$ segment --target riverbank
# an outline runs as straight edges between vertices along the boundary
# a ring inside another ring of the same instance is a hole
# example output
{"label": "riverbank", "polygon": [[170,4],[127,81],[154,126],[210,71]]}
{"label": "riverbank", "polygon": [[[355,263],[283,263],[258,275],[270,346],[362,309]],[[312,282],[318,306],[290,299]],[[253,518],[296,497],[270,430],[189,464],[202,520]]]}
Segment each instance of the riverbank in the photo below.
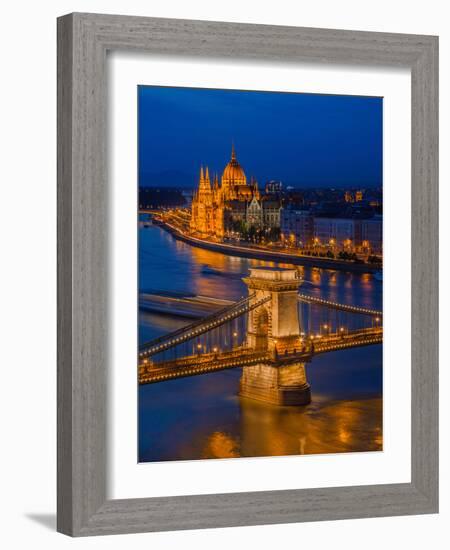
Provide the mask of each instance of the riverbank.
{"label": "riverbank", "polygon": [[225,243],[216,243],[183,234],[174,226],[155,218],[154,217],[153,222],[168,232],[175,238],[188,244],[211,251],[220,252],[228,255],[281,263],[287,263],[311,267],[315,267],[360,273],[374,273],[379,271],[379,267],[368,264],[362,264],[341,260],[337,260],[326,258],[303,256],[276,251],[262,250],[244,246],[238,246]]}

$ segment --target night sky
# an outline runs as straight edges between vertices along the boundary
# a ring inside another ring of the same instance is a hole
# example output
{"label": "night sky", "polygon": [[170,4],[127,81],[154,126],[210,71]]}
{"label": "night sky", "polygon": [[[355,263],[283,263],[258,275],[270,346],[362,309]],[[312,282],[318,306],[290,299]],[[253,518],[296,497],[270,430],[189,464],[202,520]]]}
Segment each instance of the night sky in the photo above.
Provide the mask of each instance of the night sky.
{"label": "night sky", "polygon": [[211,172],[217,171],[220,176],[230,157],[231,143],[234,140],[238,162],[243,166],[248,179],[254,174],[261,186],[270,179],[282,180],[284,184],[299,187],[360,187],[382,185],[382,98],[289,93],[138,86],[139,185],[150,185],[190,187],[196,184],[200,165],[208,165]]}

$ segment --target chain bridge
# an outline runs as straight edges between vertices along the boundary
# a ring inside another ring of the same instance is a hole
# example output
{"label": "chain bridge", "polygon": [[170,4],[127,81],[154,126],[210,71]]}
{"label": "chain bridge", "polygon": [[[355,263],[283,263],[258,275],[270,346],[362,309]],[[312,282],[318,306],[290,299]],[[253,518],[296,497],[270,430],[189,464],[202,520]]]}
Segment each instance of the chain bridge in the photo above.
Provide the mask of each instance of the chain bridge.
{"label": "chain bridge", "polygon": [[248,296],[182,328],[144,344],[139,348],[139,384],[154,383],[233,368],[242,368],[240,395],[274,404],[289,405],[307,404],[310,400],[310,388],[306,375],[306,364],[311,363],[316,355],[349,348],[383,343],[382,312],[363,307],[339,303],[298,292],[302,282],[296,269],[266,268],[251,268],[249,276],[243,279],[248,289]]}

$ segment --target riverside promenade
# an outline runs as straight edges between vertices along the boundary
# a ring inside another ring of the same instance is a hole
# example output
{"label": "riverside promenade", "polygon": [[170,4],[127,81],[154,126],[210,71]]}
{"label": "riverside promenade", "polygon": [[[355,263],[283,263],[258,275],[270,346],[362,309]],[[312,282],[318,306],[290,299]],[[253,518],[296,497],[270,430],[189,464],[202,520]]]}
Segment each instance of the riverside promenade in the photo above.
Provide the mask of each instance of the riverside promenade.
{"label": "riverside promenade", "polygon": [[279,251],[265,250],[244,245],[243,246],[225,243],[214,242],[198,238],[188,235],[175,226],[158,218],[154,217],[152,222],[170,233],[173,237],[190,245],[209,250],[223,253],[228,255],[289,264],[330,269],[360,273],[374,273],[380,270],[379,266],[363,263],[327,258],[298,255]]}

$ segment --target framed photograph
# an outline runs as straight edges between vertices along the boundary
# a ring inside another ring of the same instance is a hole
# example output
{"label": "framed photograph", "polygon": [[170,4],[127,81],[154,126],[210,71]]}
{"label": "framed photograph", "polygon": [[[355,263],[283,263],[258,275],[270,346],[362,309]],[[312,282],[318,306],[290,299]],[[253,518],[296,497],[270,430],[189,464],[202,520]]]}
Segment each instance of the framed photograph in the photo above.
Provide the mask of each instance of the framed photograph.
{"label": "framed photograph", "polygon": [[438,37],[74,13],[58,19],[58,531],[76,536],[432,513],[438,512],[438,223]]}

